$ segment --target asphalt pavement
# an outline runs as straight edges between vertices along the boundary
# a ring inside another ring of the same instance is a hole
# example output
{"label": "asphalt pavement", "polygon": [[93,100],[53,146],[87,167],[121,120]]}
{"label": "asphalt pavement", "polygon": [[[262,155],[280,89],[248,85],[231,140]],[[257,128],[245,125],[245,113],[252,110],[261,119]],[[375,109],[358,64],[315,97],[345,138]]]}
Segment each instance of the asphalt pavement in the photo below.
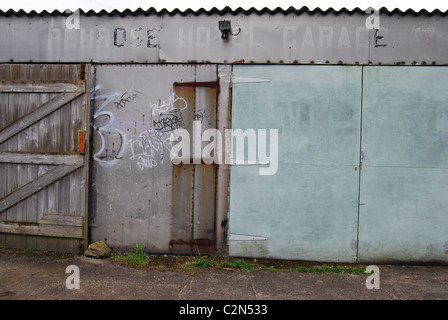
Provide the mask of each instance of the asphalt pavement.
{"label": "asphalt pavement", "polygon": [[[269,301],[356,300],[448,300],[448,266],[394,265],[378,265],[378,277],[368,279],[369,275],[359,274],[282,272],[256,271],[248,273],[233,269],[208,268],[191,274],[179,271],[156,270],[144,268],[134,268],[114,262],[109,259],[96,259],[83,256],[75,256],[63,257],[33,254],[19,255],[0,253],[0,300],[19,300],[23,301],[38,300],[71,300],[96,301],[100,300],[155,301],[164,301],[163,307],[169,301],[176,302],[170,312],[194,314],[204,313],[200,316],[207,317],[209,310],[200,308],[201,302],[216,302],[214,312],[226,313],[238,312],[263,314],[262,306]],[[252,307],[247,307],[248,301]]]}

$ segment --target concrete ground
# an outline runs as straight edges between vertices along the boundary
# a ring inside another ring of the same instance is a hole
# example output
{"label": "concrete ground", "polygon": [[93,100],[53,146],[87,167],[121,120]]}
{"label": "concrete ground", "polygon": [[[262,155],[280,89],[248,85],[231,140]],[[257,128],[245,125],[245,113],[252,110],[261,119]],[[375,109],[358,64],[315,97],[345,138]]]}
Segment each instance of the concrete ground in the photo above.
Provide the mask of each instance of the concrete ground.
{"label": "concrete ground", "polygon": [[[214,268],[203,269],[192,275],[179,271],[170,271],[135,268],[113,262],[109,259],[96,259],[80,256],[61,257],[35,254],[17,255],[0,252],[0,300],[168,300],[189,301],[218,300],[222,301],[235,300],[405,300],[448,300],[448,266],[438,266],[379,265],[379,289],[367,289],[366,284],[367,275],[341,274],[327,273],[319,274],[311,273],[254,271],[246,275],[239,270],[230,270]],[[71,265],[79,267],[79,289],[67,289],[66,284],[67,278],[75,274],[66,272],[66,268]]]}

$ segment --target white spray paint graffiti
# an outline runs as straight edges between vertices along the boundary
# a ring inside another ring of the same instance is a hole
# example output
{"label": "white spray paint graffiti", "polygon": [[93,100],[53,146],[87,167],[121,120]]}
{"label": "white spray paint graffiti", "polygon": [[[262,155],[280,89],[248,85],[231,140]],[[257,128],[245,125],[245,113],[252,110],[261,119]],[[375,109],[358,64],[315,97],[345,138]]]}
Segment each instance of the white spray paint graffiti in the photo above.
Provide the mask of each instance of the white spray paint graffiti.
{"label": "white spray paint graffiti", "polygon": [[[177,96],[175,93],[171,93],[170,98],[169,96],[168,102],[161,100],[158,101],[158,103],[150,103],[150,107],[152,111],[152,115],[154,116],[158,116],[168,112],[185,110],[188,106],[186,101],[182,98]],[[174,104],[178,102],[179,101],[181,102],[177,104],[179,105],[179,108],[175,108]]]}
{"label": "white spray paint graffiti", "polygon": [[164,155],[164,148],[170,149],[170,146],[165,145],[162,140],[158,141],[156,136],[152,133],[148,131],[149,132],[142,132],[137,139],[132,139],[130,142],[131,155],[130,160],[136,160],[138,167],[143,171],[146,167],[151,169],[158,166],[161,163],[163,163]]}
{"label": "white spray paint graffiti", "polygon": [[152,169],[163,163],[165,156],[165,150],[170,153],[172,146],[172,141],[171,137],[174,130],[184,126],[183,119],[181,111],[185,110],[188,106],[186,100],[171,92],[168,101],[160,100],[156,103],[149,103],[153,120],[152,126],[144,130],[137,136],[130,140],[131,155],[130,160],[135,160],[139,168],[143,170],[146,168]]}
{"label": "white spray paint graffiti", "polygon": [[[100,150],[93,155],[93,159],[103,166],[108,166],[115,165],[117,161],[121,158],[124,152],[124,148],[127,143],[127,138],[125,133],[119,129],[118,129],[113,126],[115,119],[114,114],[109,111],[103,111],[103,108],[111,101],[121,95],[117,93],[110,93],[102,95],[96,95],[96,93],[102,88],[98,85],[91,90],[90,100],[104,100],[98,109],[94,114],[94,120],[102,116],[108,116],[108,122],[98,127],[93,123],[93,129],[99,134],[101,141],[101,145]],[[100,158],[106,148],[106,144],[105,139],[103,132],[112,132],[110,131],[118,133],[121,139],[121,144],[120,149],[117,154],[114,158],[110,160],[108,159],[104,160]]]}
{"label": "white spray paint graffiti", "polygon": [[[98,152],[93,155],[93,159],[98,162],[101,166],[112,166],[116,164],[118,160],[122,159],[125,152],[129,147],[131,155],[129,159],[136,162],[139,169],[143,170],[147,168],[152,169],[163,163],[166,152],[170,153],[172,148],[172,136],[173,130],[184,127],[183,117],[181,112],[189,107],[186,100],[178,96],[174,93],[171,93],[167,101],[161,100],[155,103],[149,103],[152,119],[152,125],[145,125],[144,121],[133,119],[121,120],[116,118],[112,111],[103,110],[107,104],[114,105],[118,110],[123,108],[129,103],[138,98],[142,93],[136,90],[130,93],[126,92],[122,94],[118,93],[109,93],[96,96],[95,93],[99,91],[101,87],[97,86],[91,91],[91,100],[104,100],[94,115],[94,119],[97,120],[98,125],[93,126],[94,130],[99,134],[101,141],[101,146]],[[118,134],[121,141],[120,149],[117,154],[113,158],[104,157],[104,152],[108,150],[104,134],[105,132]]]}

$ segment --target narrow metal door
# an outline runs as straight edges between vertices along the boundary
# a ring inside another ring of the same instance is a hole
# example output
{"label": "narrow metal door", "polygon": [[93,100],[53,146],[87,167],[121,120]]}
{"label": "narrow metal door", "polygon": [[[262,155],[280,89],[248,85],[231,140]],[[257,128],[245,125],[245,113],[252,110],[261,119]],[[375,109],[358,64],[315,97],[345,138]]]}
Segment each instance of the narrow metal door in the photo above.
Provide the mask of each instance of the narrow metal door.
{"label": "narrow metal door", "polygon": [[448,198],[446,194],[448,181],[448,100],[447,95],[448,67],[375,67],[364,67],[363,86],[363,104],[362,143],[363,155],[360,191],[359,244],[359,262],[367,262],[371,261],[389,263],[405,261],[410,262],[433,262],[446,263],[448,259]]}
{"label": "narrow metal door", "polygon": [[[278,129],[278,171],[273,175],[259,175],[259,168],[264,166],[258,162],[241,165],[235,164],[231,166],[229,247],[231,255],[240,256],[348,262],[356,261],[359,167],[361,83],[361,68],[346,66],[234,66],[232,112],[232,129]],[[248,147],[257,150],[257,145]],[[265,139],[258,135],[256,139]]]}
{"label": "narrow metal door", "polygon": [[175,129],[186,129],[193,140],[193,121],[198,121],[203,131],[209,128],[216,128],[216,111],[218,86],[217,65],[101,65],[95,67],[95,85],[91,98],[94,105],[93,124],[92,180],[91,189],[92,193],[90,226],[93,240],[104,240],[116,250],[132,250],[136,243],[141,243],[147,252],[195,254],[213,252],[215,237],[215,178],[216,166],[199,164],[173,164],[169,158],[174,143],[171,139]]}

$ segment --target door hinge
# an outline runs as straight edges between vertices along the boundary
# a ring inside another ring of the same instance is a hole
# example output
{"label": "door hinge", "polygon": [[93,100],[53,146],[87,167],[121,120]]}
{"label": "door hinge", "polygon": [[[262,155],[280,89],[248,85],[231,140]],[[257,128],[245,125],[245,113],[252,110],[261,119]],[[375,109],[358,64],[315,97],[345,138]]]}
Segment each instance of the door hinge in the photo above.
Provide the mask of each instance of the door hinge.
{"label": "door hinge", "polygon": [[77,152],[80,154],[84,154],[85,152],[85,141],[86,131],[84,130],[79,130],[77,131],[78,141],[78,148]]}

